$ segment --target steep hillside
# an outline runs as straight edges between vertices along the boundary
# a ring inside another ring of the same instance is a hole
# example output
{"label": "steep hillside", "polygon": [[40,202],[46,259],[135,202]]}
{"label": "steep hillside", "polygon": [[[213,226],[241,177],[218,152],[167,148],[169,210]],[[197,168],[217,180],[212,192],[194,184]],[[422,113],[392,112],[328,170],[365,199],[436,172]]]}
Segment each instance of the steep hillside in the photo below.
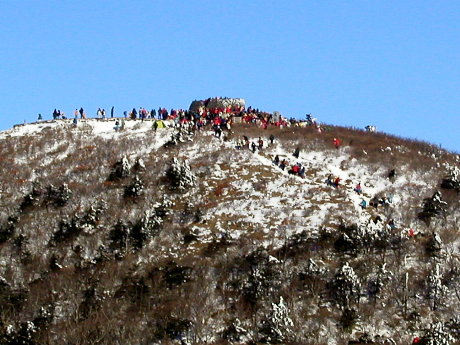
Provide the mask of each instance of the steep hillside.
{"label": "steep hillside", "polygon": [[[19,126],[0,134],[0,201],[2,206],[0,217],[0,344],[253,344],[257,343],[310,344],[347,344],[350,340],[362,344],[410,344],[417,336],[422,344],[460,344],[460,321],[457,310],[460,301],[459,240],[459,157],[429,144],[353,129],[330,126],[321,134],[311,127],[263,128],[239,123],[219,138],[208,128],[195,132],[172,128],[152,129],[152,121],[127,120],[123,131],[114,131],[114,121],[86,120],[75,127],[67,120]],[[237,148],[244,135],[257,145],[259,136],[263,141],[261,149]],[[303,177],[288,172],[296,162],[306,169]],[[289,162],[284,170],[272,162],[276,156]],[[338,186],[325,183],[328,177],[341,179]],[[342,145],[334,148],[333,138],[340,138]],[[353,190],[360,182],[362,195]],[[299,157],[292,157],[298,147]]]}

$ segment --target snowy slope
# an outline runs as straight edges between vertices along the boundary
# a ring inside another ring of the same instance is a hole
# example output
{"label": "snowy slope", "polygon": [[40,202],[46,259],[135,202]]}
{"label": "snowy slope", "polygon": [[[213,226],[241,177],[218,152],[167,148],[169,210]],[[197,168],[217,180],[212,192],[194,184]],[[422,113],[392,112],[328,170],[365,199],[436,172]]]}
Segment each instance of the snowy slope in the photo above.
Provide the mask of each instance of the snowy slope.
{"label": "snowy slope", "polygon": [[[210,129],[182,136],[174,145],[164,146],[179,132],[176,128],[152,129],[152,121],[126,120],[124,131],[115,131],[115,120],[90,120],[80,120],[75,128],[70,119],[21,125],[0,133],[1,160],[0,201],[2,205],[0,233],[6,238],[0,244],[0,274],[13,294],[27,287],[34,297],[24,303],[30,313],[17,313],[16,319],[6,321],[18,335],[22,321],[31,321],[46,303],[54,303],[53,335],[48,335],[56,343],[67,341],[76,334],[55,331],[69,323],[82,334],[91,327],[87,320],[110,320],[110,324],[130,324],[136,336],[129,341],[124,330],[116,340],[110,340],[108,323],[103,325],[105,343],[141,343],[145,334],[154,329],[173,343],[218,343],[229,322],[236,322],[244,334],[239,342],[259,341],[268,323],[276,324],[283,336],[293,343],[345,344],[366,333],[387,343],[407,343],[416,335],[422,336],[436,319],[446,326],[459,302],[454,294],[442,296],[442,307],[433,308],[433,297],[427,297],[427,276],[442,288],[458,291],[454,268],[459,259],[460,240],[455,230],[460,218],[458,196],[443,190],[449,212],[426,223],[417,218],[424,201],[440,188],[440,179],[459,164],[459,157],[426,145],[390,139],[374,144],[378,150],[365,147],[374,134],[363,135],[337,128],[331,134],[291,128],[265,130],[249,126],[235,125],[232,132],[218,139]],[[265,266],[252,263],[248,266],[240,265],[262,247],[268,252],[266,266],[275,267],[281,279],[253,304],[244,299],[256,279],[264,279]],[[342,229],[357,224],[357,232],[373,239],[385,234],[392,242],[383,250],[370,247],[359,248],[356,252],[339,251],[336,246]],[[331,300],[328,288],[342,269],[358,280],[358,303],[344,306]],[[186,162],[195,178],[196,184],[183,191],[171,190],[166,172],[173,161]],[[66,183],[74,194],[62,208],[46,202],[46,186],[59,186]],[[171,262],[191,270],[196,276],[182,279],[174,288],[162,285]],[[335,149],[328,137],[336,134],[362,136],[366,144],[358,142]],[[383,261],[388,286],[376,300],[370,296],[368,285],[381,276]],[[193,331],[171,333],[157,330],[183,318],[189,321]],[[129,162],[129,175],[118,180],[108,178],[122,156]],[[236,149],[237,143],[245,135],[255,143],[260,136],[266,142],[261,150]],[[162,205],[168,205],[167,215],[154,219],[161,227],[147,231],[150,223],[141,223]],[[360,316],[349,330],[339,326],[348,307],[356,309]],[[441,255],[430,256],[424,253],[433,232],[442,243]],[[360,201],[384,196],[392,198],[387,206],[360,208]],[[127,198],[123,192],[139,177],[144,187],[138,198]],[[66,224],[82,222],[89,215],[97,218],[66,238]],[[298,162],[305,167],[305,178],[288,174],[287,169]],[[300,279],[309,264],[310,260],[318,265],[314,278]],[[146,231],[141,248],[134,248],[132,235],[136,231]],[[284,171],[272,163],[275,155],[290,162]],[[128,238],[123,248],[112,249],[115,235]],[[39,184],[36,200],[23,207],[27,195],[33,195],[34,182]],[[327,185],[325,181],[329,174],[342,180],[338,188]],[[125,224],[129,229],[126,236],[115,232],[116,224]],[[9,234],[8,217],[19,214],[19,219]],[[390,168],[398,170],[394,181],[387,178]],[[274,145],[267,145],[268,133],[275,133]],[[414,323],[408,316],[411,312],[423,315]],[[293,147],[302,146],[299,158],[293,157]],[[141,285],[147,299],[140,302],[138,292]],[[363,187],[363,195],[353,191],[358,182]],[[88,210],[101,206],[98,218]],[[101,307],[83,312],[91,302]],[[396,226],[390,229],[389,220],[394,220]],[[57,233],[66,239],[59,243]],[[56,279],[55,287],[46,285]],[[417,292],[407,294],[409,287]],[[179,308],[174,301],[182,301]],[[301,139],[290,139],[299,134]]]}

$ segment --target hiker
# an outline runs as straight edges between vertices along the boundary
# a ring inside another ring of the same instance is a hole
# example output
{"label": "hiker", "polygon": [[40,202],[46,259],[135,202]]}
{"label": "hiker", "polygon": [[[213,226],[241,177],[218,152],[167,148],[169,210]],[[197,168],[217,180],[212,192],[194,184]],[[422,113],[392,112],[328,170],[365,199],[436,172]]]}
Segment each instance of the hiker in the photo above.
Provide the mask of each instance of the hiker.
{"label": "hiker", "polygon": [[334,185],[333,181],[332,174],[329,174],[325,182],[328,186],[332,186]]}
{"label": "hiker", "polygon": [[380,205],[384,206],[388,206],[389,204],[388,198],[384,195],[381,199],[378,200],[380,201],[378,201]]}
{"label": "hiker", "polygon": [[340,149],[339,148],[341,144],[341,141],[339,139],[335,138],[333,139],[333,143],[336,149]]}
{"label": "hiker", "polygon": [[120,124],[118,120],[116,120],[114,128],[114,129],[117,133],[120,129]]}
{"label": "hiker", "polygon": [[378,224],[377,223],[382,221],[382,217],[381,219],[380,215],[377,215],[373,220],[374,224]]}
{"label": "hiker", "polygon": [[363,210],[367,207],[367,204],[365,200],[363,198],[359,205]]}
{"label": "hiker", "polygon": [[286,166],[287,166],[288,162],[284,159],[283,159],[280,164],[279,167],[282,168],[280,169],[284,171]]}
{"label": "hiker", "polygon": [[294,157],[298,159],[300,154],[300,149],[301,148],[297,147],[294,152],[293,155]]}
{"label": "hiker", "polygon": [[41,121],[43,119],[41,113],[39,113],[38,116],[38,121]]}
{"label": "hiker", "polygon": [[101,111],[102,119],[105,119],[106,117],[106,113],[105,109],[102,109]]}
{"label": "hiker", "polygon": [[258,149],[261,150],[262,150],[263,146],[263,139],[262,141],[261,137],[259,137],[258,142]]}
{"label": "hiker", "polygon": [[336,177],[336,179],[334,181],[334,187],[339,188],[340,182],[341,181],[340,177]]}
{"label": "hiker", "polygon": [[305,178],[305,168],[303,165],[299,172],[299,176],[302,178]]}
{"label": "hiker", "polygon": [[369,205],[370,206],[374,207],[376,209],[378,208],[379,200],[377,196],[375,196],[370,200]]}
{"label": "hiker", "polygon": [[241,150],[242,146],[241,140],[239,138],[236,142],[236,146],[234,147],[238,150]]}
{"label": "hiker", "polygon": [[78,109],[75,109],[74,114],[75,117],[78,117],[79,113]]}
{"label": "hiker", "polygon": [[388,225],[391,230],[393,230],[397,227],[396,226],[394,219],[390,219],[388,222]]}
{"label": "hiker", "polygon": [[252,152],[255,153],[256,151],[256,145],[253,141],[251,144],[251,146]]}
{"label": "hiker", "polygon": [[78,123],[77,116],[75,116],[75,118],[73,120],[73,127],[77,127],[77,121]]}
{"label": "hiker", "polygon": [[222,130],[220,126],[219,125],[215,125],[214,130],[215,137],[220,138],[221,138]]}
{"label": "hiker", "polygon": [[395,169],[392,169],[388,174],[388,176],[389,180],[393,182],[395,177],[396,171],[395,173]]}
{"label": "hiker", "polygon": [[270,145],[274,145],[273,144],[274,139],[275,139],[273,134],[271,134],[269,138],[270,142]]}
{"label": "hiker", "polygon": [[79,109],[80,117],[81,118],[83,118],[84,110],[82,107]]}
{"label": "hiker", "polygon": [[244,148],[250,149],[249,148],[249,138],[247,136],[243,136],[244,144]]}
{"label": "hiker", "polygon": [[362,195],[362,190],[361,185],[359,182],[354,189],[355,192],[360,195],[361,193]]}
{"label": "hiker", "polygon": [[280,161],[279,157],[280,156],[276,155],[273,161],[273,165],[274,163],[277,167],[279,165]]}
{"label": "hiker", "polygon": [[101,108],[98,108],[97,113],[97,117],[98,119],[102,117],[102,112]]}
{"label": "hiker", "polygon": [[153,124],[153,128],[155,132],[157,131],[158,127],[158,122],[155,120]]}
{"label": "hiker", "polygon": [[300,167],[298,163],[296,165],[292,166],[292,168],[287,172],[290,174],[298,175],[299,171],[300,171]]}

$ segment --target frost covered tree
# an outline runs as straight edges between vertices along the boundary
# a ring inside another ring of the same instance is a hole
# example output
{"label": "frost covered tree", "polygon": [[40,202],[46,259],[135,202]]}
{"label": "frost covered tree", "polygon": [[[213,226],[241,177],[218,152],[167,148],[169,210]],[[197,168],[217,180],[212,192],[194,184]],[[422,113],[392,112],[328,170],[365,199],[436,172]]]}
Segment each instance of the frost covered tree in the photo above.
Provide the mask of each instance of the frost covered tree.
{"label": "frost covered tree", "polygon": [[5,242],[13,236],[15,232],[16,226],[19,220],[19,217],[15,216],[10,216],[7,219],[6,223],[0,225],[0,244]]}
{"label": "frost covered tree", "polygon": [[276,293],[281,283],[280,281],[279,262],[276,258],[270,256],[264,248],[258,248],[246,257],[244,261],[245,268],[247,269],[247,276],[242,285],[242,293],[244,300],[254,306],[261,300]]}
{"label": "frost covered tree", "polygon": [[307,263],[300,271],[298,275],[299,280],[304,284],[313,295],[319,295],[320,289],[324,282],[327,273],[327,269],[322,266],[319,266],[313,259],[309,259]]}
{"label": "frost covered tree", "polygon": [[130,233],[130,237],[132,238],[133,244],[136,249],[140,249],[144,247],[145,243],[146,242],[158,234],[160,228],[163,222],[162,218],[155,213],[156,212],[146,211],[143,217],[134,224]]}
{"label": "frost covered tree", "polygon": [[43,190],[39,182],[34,182],[32,187],[32,191],[26,195],[24,197],[20,205],[20,210],[23,211],[31,207],[38,205],[40,199],[43,194]]}
{"label": "frost covered tree", "polygon": [[166,148],[177,145],[184,142],[193,140],[193,132],[190,130],[186,128],[182,127],[180,127],[172,134],[170,140],[163,145]]}
{"label": "frost covered tree", "polygon": [[125,223],[119,219],[112,229],[109,234],[110,245],[111,249],[121,256],[123,252],[126,252],[128,245],[128,238],[130,234],[130,227]]}
{"label": "frost covered tree", "polygon": [[221,334],[222,334],[222,338],[232,343],[237,342],[241,342],[247,333],[247,330],[245,329],[241,326],[241,322],[238,318],[234,318],[228,322],[228,324]]}
{"label": "frost covered tree", "polygon": [[378,269],[374,277],[373,277],[369,280],[367,288],[368,294],[371,297],[377,299],[385,285],[386,284],[390,281],[392,277],[392,273],[386,269],[386,264],[381,264],[383,265],[379,265]]}
{"label": "frost covered tree", "polygon": [[335,275],[329,286],[332,297],[340,306],[344,307],[350,305],[350,303],[359,301],[360,294],[361,284],[358,277],[354,271],[352,267],[350,267],[348,263],[345,263],[339,270]]}
{"label": "frost covered tree", "polygon": [[132,198],[139,197],[142,193],[144,189],[144,185],[141,179],[137,176],[135,176],[134,181],[133,179],[132,183],[125,187],[123,196],[127,198],[131,197]]}
{"label": "frost covered tree", "polygon": [[121,160],[118,161],[114,164],[113,169],[110,175],[109,174],[109,179],[110,181],[114,181],[122,179],[128,177],[130,173],[131,166],[126,156],[123,156]]}
{"label": "frost covered tree", "polygon": [[449,290],[443,282],[443,276],[440,270],[439,264],[436,264],[433,270],[427,279],[427,290],[428,296],[432,301],[432,309],[435,310],[440,306],[445,298],[449,294]]}
{"label": "frost covered tree", "polygon": [[436,232],[432,232],[432,233],[428,240],[426,244],[426,251],[428,254],[433,256],[437,254],[441,251],[443,243],[440,237]]}
{"label": "frost covered tree", "polygon": [[454,168],[451,168],[447,176],[443,179],[441,184],[441,188],[448,189],[453,189],[459,191],[460,191],[460,169],[456,167],[452,167]]}
{"label": "frost covered tree", "polygon": [[134,164],[132,168],[136,173],[141,172],[146,170],[145,164],[143,160],[140,158],[138,158]]}
{"label": "frost covered tree", "polygon": [[72,197],[73,193],[66,183],[65,183],[58,187],[51,185],[50,184],[47,188],[46,193],[46,201],[44,201],[48,204],[52,204],[58,207],[60,207],[65,206]]}
{"label": "frost covered tree", "polygon": [[185,191],[195,186],[196,184],[196,176],[192,172],[187,162],[185,161],[180,162],[178,159],[174,158],[170,167],[166,172],[166,175],[169,179],[171,183],[172,188],[181,191]]}
{"label": "frost covered tree", "polygon": [[417,344],[424,345],[449,345],[453,343],[455,339],[445,330],[443,323],[437,322],[430,326],[430,329],[426,333],[420,340]]}
{"label": "frost covered tree", "polygon": [[264,343],[271,343],[276,344],[284,342],[292,333],[293,322],[289,316],[289,310],[282,297],[280,297],[279,303],[272,303],[272,310],[266,319],[263,320],[259,332],[261,336],[260,341]]}
{"label": "frost covered tree", "polygon": [[439,216],[445,215],[447,203],[442,200],[442,196],[440,192],[436,191],[431,198],[424,198],[422,205],[422,211],[418,213],[418,218],[423,221],[428,225],[430,224],[431,218]]}

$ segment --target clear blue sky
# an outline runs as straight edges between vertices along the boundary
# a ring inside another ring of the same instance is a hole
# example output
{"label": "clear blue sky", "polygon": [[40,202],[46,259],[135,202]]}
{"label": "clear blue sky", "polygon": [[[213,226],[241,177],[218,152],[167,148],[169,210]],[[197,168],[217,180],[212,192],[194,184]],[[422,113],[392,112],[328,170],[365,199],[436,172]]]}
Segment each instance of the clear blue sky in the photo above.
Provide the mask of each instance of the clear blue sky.
{"label": "clear blue sky", "polygon": [[39,112],[49,119],[55,107],[71,115],[76,107],[84,107],[89,114],[95,115],[97,108],[115,106],[116,113],[135,107],[187,108],[192,100],[216,96],[241,97],[247,99],[247,104],[268,111],[278,110],[285,116],[302,117],[309,112],[325,123],[358,127],[373,124],[384,132],[428,141],[460,153],[460,97],[460,1],[435,1],[415,0],[381,1],[236,0],[228,1],[166,0],[118,1],[54,0],[0,0],[0,129],[8,129],[14,124],[35,121]]}

